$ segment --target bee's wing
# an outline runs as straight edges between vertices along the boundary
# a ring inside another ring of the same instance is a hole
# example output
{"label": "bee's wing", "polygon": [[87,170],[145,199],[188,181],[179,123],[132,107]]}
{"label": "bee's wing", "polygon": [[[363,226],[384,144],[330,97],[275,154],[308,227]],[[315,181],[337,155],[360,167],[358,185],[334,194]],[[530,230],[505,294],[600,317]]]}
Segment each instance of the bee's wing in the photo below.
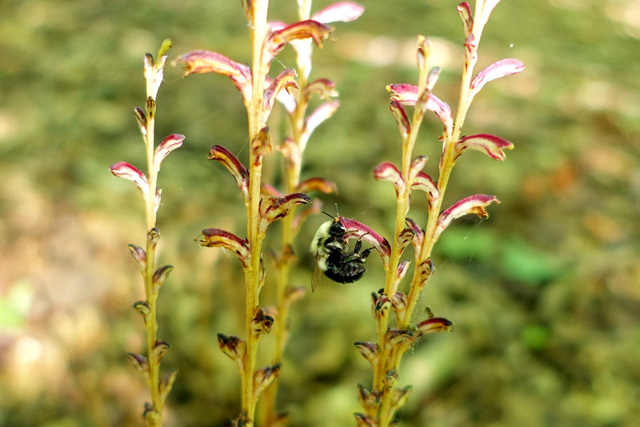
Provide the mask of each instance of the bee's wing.
{"label": "bee's wing", "polygon": [[318,257],[316,257],[316,260],[314,269],[312,277],[311,286],[312,292],[316,292],[315,291],[317,287],[323,280],[325,276],[324,275],[324,270],[319,266]]}

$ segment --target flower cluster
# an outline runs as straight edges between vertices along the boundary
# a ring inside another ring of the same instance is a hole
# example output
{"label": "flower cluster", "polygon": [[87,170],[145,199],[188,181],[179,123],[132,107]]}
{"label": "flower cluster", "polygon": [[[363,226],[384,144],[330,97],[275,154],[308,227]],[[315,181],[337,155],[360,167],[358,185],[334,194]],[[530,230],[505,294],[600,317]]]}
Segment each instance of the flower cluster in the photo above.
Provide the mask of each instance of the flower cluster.
{"label": "flower cluster", "polygon": [[147,85],[147,97],[144,110],[136,107],[134,114],[145,143],[148,175],[127,162],[117,162],[109,168],[114,175],[134,182],[141,191],[145,202],[147,239],[146,249],[132,244],[128,246],[143,275],[145,290],[145,300],[136,302],[133,307],[143,318],[147,340],[147,356],[129,352],[129,357],[135,369],[143,375],[151,395],[151,402],[145,405],[144,417],[148,426],[161,426],[163,406],[176,378],[177,370],[173,370],[160,377],[160,366],[162,358],[170,347],[169,342],[157,339],[157,301],[160,288],[164,284],[174,267],[169,265],[156,268],[156,250],[160,237],[160,232],[156,227],[156,216],[161,200],[161,190],[157,186],[158,175],[163,161],[169,153],[181,146],[185,137],[178,134],[170,134],[156,148],[154,144],[156,105],[157,94],[163,79],[164,67],[167,59],[166,52],[171,46],[171,41],[165,40],[155,60],[151,54],[147,54],[144,59],[144,74]]}
{"label": "flower cluster", "polygon": [[[453,330],[451,320],[434,316],[429,310],[425,319],[413,320],[413,313],[422,290],[434,271],[434,264],[430,257],[434,245],[443,231],[457,218],[469,214],[487,217],[486,207],[492,203],[500,203],[495,196],[479,194],[469,196],[442,210],[443,199],[451,172],[458,158],[469,149],[482,152],[494,160],[505,160],[505,151],[514,148],[512,143],[494,135],[480,134],[461,136],[461,130],[469,107],[473,99],[486,83],[501,77],[521,72],[525,67],[518,59],[503,59],[492,64],[473,77],[473,70],[478,58],[478,46],[483,29],[493,9],[500,0],[477,0],[474,13],[466,1],[458,6],[465,34],[464,64],[458,109],[455,118],[448,104],[434,95],[433,90],[440,74],[439,68],[428,69],[427,65],[431,47],[430,40],[420,34],[417,41],[418,84],[392,84],[387,86],[390,96],[390,109],[396,120],[402,143],[402,162],[399,166],[389,162],[380,163],[373,171],[374,179],[391,183],[396,194],[396,216],[394,236],[390,244],[367,227],[355,222],[349,223],[353,234],[371,241],[381,255],[386,273],[384,288],[372,294],[372,310],[377,332],[377,342],[356,342],[355,346],[372,367],[374,374],[372,389],[359,385],[358,397],[364,412],[355,414],[357,426],[384,427],[394,424],[393,414],[406,402],[412,387],[397,387],[400,360],[406,351],[422,336],[429,333]],[[413,154],[419,130],[424,117],[429,112],[433,112],[442,124],[441,140],[443,147],[439,163],[439,175],[436,181],[423,171],[428,159],[424,156]],[[428,220],[424,229],[409,217],[411,193],[415,190],[424,193],[428,204]],[[410,243],[414,249],[414,264],[408,292],[397,290],[410,268],[410,261],[400,259]]]}
{"label": "flower cluster", "polygon": [[[294,213],[297,207],[311,203],[309,192],[318,191],[327,193],[335,191],[335,184],[322,178],[300,179],[303,155],[311,135],[318,126],[334,114],[338,107],[336,85],[326,78],[309,81],[313,44],[321,48],[334,29],[327,24],[334,22],[348,22],[358,18],[364,9],[352,2],[336,3],[311,16],[310,9],[311,1],[298,1],[300,22],[289,24],[267,21],[268,0],[244,0],[243,5],[253,40],[253,60],[251,66],[237,62],[218,52],[200,50],[183,55],[179,58],[185,67],[185,76],[193,74],[214,73],[229,77],[241,95],[248,114],[250,147],[248,163],[244,163],[228,149],[219,145],[211,146],[208,159],[217,160],[231,173],[242,195],[247,214],[247,238],[242,238],[229,231],[216,228],[203,229],[198,242],[205,247],[220,247],[231,251],[242,264],[245,277],[246,338],[218,334],[218,342],[222,351],[236,363],[242,382],[242,412],[235,422],[238,426],[254,423],[257,398],[277,379],[281,366],[281,356],[286,340],[286,317],[290,304],[304,293],[302,289],[290,286],[287,282],[290,263],[295,259],[293,252],[293,240],[301,224],[310,212],[320,210],[317,205],[298,214]],[[273,252],[277,266],[280,270],[277,293],[278,301],[276,309],[268,309],[260,305],[260,293],[266,278],[262,247],[269,225],[278,219],[283,221],[282,250]],[[286,188],[282,193],[262,180],[262,159],[276,150],[282,153],[285,162]],[[276,100],[283,104],[291,125],[291,133],[279,146],[272,142],[267,125]],[[260,368],[256,368],[256,357],[261,336],[269,333],[275,329],[276,343],[273,364]],[[291,45],[297,53],[298,70],[287,68],[273,78],[269,77],[270,66],[276,57],[287,45]],[[275,390],[268,395],[265,425],[274,425],[286,416],[272,412]],[[307,114],[310,98],[315,95],[324,100],[311,114]]]}

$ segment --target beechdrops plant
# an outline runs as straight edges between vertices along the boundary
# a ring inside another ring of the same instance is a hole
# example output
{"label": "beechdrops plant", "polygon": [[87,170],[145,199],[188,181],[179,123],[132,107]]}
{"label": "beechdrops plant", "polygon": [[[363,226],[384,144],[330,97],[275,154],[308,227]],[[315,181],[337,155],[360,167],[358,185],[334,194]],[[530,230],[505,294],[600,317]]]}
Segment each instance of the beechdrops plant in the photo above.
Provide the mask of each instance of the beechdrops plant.
{"label": "beechdrops plant", "polygon": [[[486,206],[499,202],[495,195],[475,194],[458,201],[443,210],[444,198],[450,176],[458,158],[468,150],[476,150],[484,153],[494,160],[505,160],[505,151],[514,148],[512,143],[494,135],[482,134],[462,136],[461,132],[469,108],[474,98],[486,83],[501,77],[521,72],[525,67],[518,59],[505,59],[495,62],[474,76],[474,68],[478,59],[478,47],[484,27],[499,0],[477,0],[473,14],[468,2],[459,3],[458,11],[462,19],[465,37],[462,79],[457,110],[455,116],[448,104],[434,95],[434,88],[440,73],[439,68],[427,68],[431,47],[429,39],[421,35],[417,39],[418,84],[391,84],[386,87],[391,94],[390,108],[396,120],[401,140],[401,165],[388,162],[380,163],[373,171],[374,179],[391,183],[396,194],[396,217],[393,237],[390,242],[365,225],[347,218],[339,218],[346,229],[345,240],[352,237],[370,242],[381,256],[386,275],[384,285],[379,292],[372,292],[372,312],[376,324],[377,338],[376,342],[356,342],[355,346],[373,368],[373,380],[371,388],[359,385],[358,392],[359,400],[364,412],[355,414],[357,426],[384,427],[395,424],[394,414],[408,400],[412,386],[396,387],[400,374],[400,363],[404,355],[424,334],[452,330],[452,322],[428,312],[425,318],[414,319],[415,308],[422,291],[434,270],[434,263],[431,258],[432,250],[441,233],[457,218],[469,214],[487,217]],[[423,171],[428,157],[414,154],[420,126],[427,113],[434,113],[442,124],[442,152],[439,163],[439,174],[436,181]],[[411,195],[415,191],[425,194],[428,204],[428,220],[423,228],[409,217]],[[413,248],[413,268],[410,260],[402,260],[403,253],[410,244]],[[400,290],[400,285],[411,269],[410,282],[406,291]]]}

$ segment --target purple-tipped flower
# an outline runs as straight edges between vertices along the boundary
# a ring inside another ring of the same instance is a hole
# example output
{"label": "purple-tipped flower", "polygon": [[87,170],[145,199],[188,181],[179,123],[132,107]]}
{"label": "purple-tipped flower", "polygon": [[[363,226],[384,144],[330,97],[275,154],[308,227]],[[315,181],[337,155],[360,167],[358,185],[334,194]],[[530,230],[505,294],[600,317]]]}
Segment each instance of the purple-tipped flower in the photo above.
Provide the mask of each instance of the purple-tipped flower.
{"label": "purple-tipped flower", "polygon": [[442,231],[448,227],[453,220],[468,214],[475,214],[481,217],[488,217],[489,215],[484,208],[493,202],[499,203],[499,200],[495,196],[480,194],[479,194],[465,198],[459,201],[441,213],[438,219],[434,238],[437,239]]}
{"label": "purple-tipped flower", "polygon": [[464,30],[465,38],[468,38],[471,33],[473,29],[473,18],[469,3],[465,1],[459,4],[457,8],[462,20]]}
{"label": "purple-tipped flower", "polygon": [[418,103],[422,103],[422,108],[434,112],[444,125],[448,131],[452,125],[452,114],[449,105],[431,93],[426,93],[427,97],[423,100],[424,94],[418,94],[418,87],[414,85],[402,83],[403,84],[392,84],[387,86],[387,90],[391,93],[391,99],[402,105],[416,106]]}
{"label": "purple-tipped flower", "polygon": [[313,94],[317,94],[321,99],[329,100],[333,98],[338,96],[335,82],[325,78],[320,78],[308,84],[305,88],[302,94],[303,99],[309,100]]}
{"label": "purple-tipped flower", "polygon": [[373,365],[375,366],[377,363],[379,351],[379,347],[376,343],[359,341],[354,343],[354,344],[362,356]]}
{"label": "purple-tipped flower", "polygon": [[428,333],[449,331],[453,330],[453,323],[446,318],[436,317],[431,317],[415,325],[419,337]]}
{"label": "purple-tipped flower", "polygon": [[311,38],[318,47],[323,48],[323,40],[327,39],[332,30],[331,28],[317,21],[311,20],[304,20],[274,31],[267,37],[265,45],[265,51],[263,57],[263,65],[268,66],[275,57],[285,46],[293,41],[307,39]]}
{"label": "purple-tipped flower", "polygon": [[290,89],[299,89],[295,78],[297,74],[295,69],[288,68],[282,71],[271,83],[264,91],[263,102],[263,109],[265,112],[265,120],[267,119],[279,94],[284,90],[286,93],[290,93]]}
{"label": "purple-tipped flower", "polygon": [[485,84],[493,80],[506,76],[518,73],[524,70],[525,67],[523,63],[516,59],[511,58],[500,60],[490,65],[475,76],[471,82],[470,86],[471,92],[471,98],[473,98],[482,88]]}
{"label": "purple-tipped flower", "polygon": [[185,64],[185,77],[191,74],[211,73],[215,73],[227,76],[232,80],[236,87],[242,94],[245,104],[248,105],[252,98],[251,69],[246,65],[234,61],[219,53],[210,51],[201,50],[182,55],[179,60]]}
{"label": "purple-tipped flower", "polygon": [[504,161],[506,157],[505,150],[509,150],[513,149],[513,143],[494,135],[486,134],[475,134],[477,135],[463,136],[454,146],[456,153],[456,159],[467,149],[471,149],[483,152],[490,157],[496,160]]}
{"label": "purple-tipped flower", "polygon": [[146,377],[148,377],[148,369],[149,367],[147,358],[142,355],[134,353],[129,352],[127,354],[133,366],[137,371],[141,373]]}
{"label": "purple-tipped flower", "polygon": [[145,270],[146,266],[147,259],[145,250],[142,248],[132,244],[129,244],[128,246],[132,255],[136,260],[140,266],[141,270]]}
{"label": "purple-tipped flower", "polygon": [[402,329],[389,329],[384,337],[386,341],[393,346],[407,346],[411,344],[415,341],[415,335],[410,331]]}
{"label": "purple-tipped flower", "polygon": [[216,160],[223,164],[226,169],[233,175],[237,185],[241,191],[246,201],[248,197],[249,177],[249,173],[246,167],[238,160],[236,156],[223,146],[215,145],[210,148],[210,151],[208,157],[211,160]]}
{"label": "purple-tipped flower", "polygon": [[392,99],[390,102],[390,109],[394,115],[397,123],[400,134],[404,141],[411,132],[411,125],[404,108],[399,101]]}
{"label": "purple-tipped flower", "polygon": [[157,269],[154,273],[152,280],[153,286],[153,290],[156,295],[160,287],[164,284],[174,267],[170,265],[166,265]]}
{"label": "purple-tipped flower", "polygon": [[311,198],[307,195],[303,193],[293,193],[283,197],[265,196],[261,198],[259,207],[261,220],[260,229],[261,232],[265,232],[269,224],[288,215],[293,209],[300,205],[311,203]]}
{"label": "purple-tipped flower", "polygon": [[139,107],[136,107],[134,110],[135,117],[142,135],[146,136],[147,134],[147,120],[146,115],[143,110]]}
{"label": "purple-tipped flower", "polygon": [[149,187],[148,180],[145,174],[141,171],[132,165],[126,162],[122,161],[114,164],[109,167],[113,175],[129,180],[135,183],[145,196],[149,193]]}
{"label": "purple-tipped flower", "polygon": [[154,345],[152,353],[157,363],[159,364],[162,358],[171,347],[171,346],[167,341],[163,340],[157,340]]}
{"label": "purple-tipped flower", "polygon": [[386,269],[388,266],[391,248],[387,240],[381,236],[371,228],[353,219],[343,217],[339,217],[339,220],[347,230],[347,238],[352,237],[356,237],[369,243],[371,243],[378,252],[381,257]]}
{"label": "purple-tipped flower", "polygon": [[422,171],[417,174],[415,179],[412,184],[412,189],[420,190],[426,193],[429,206],[431,206],[439,199],[440,195],[437,185],[433,179],[426,173]]}
{"label": "purple-tipped flower", "polygon": [[198,242],[201,246],[208,247],[221,247],[233,252],[243,265],[243,268],[249,268],[250,263],[251,254],[247,239],[241,239],[234,234],[225,230],[214,228],[204,229]]}
{"label": "purple-tipped flower", "polygon": [[410,260],[406,260],[399,263],[398,267],[396,271],[396,283],[399,283],[405,276],[408,270],[410,265]]}
{"label": "purple-tipped flower", "polygon": [[386,181],[391,182],[397,194],[399,194],[403,191],[405,186],[405,182],[400,171],[393,163],[389,162],[383,162],[376,166],[373,170],[373,174],[374,178],[378,181]]}
{"label": "purple-tipped flower", "polygon": [[414,231],[413,232],[414,236],[413,241],[414,248],[418,249],[422,246],[424,239],[424,230],[412,219],[407,217],[405,220],[406,227]]}
{"label": "purple-tipped flower", "polygon": [[172,151],[182,146],[185,136],[178,134],[171,134],[164,139],[156,148],[154,157],[154,161],[155,167],[159,170],[162,162],[167,155]]}

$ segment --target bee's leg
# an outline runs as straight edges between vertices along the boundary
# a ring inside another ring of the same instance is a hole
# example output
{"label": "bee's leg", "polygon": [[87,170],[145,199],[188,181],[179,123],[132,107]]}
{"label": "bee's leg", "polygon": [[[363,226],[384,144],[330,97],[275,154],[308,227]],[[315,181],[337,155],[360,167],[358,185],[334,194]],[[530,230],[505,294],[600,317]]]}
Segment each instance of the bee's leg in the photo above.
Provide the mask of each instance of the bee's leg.
{"label": "bee's leg", "polygon": [[359,253],[362,247],[362,242],[359,238],[356,243],[354,247],[354,251],[355,253]]}
{"label": "bee's leg", "polygon": [[360,257],[363,262],[367,257],[368,257],[371,252],[373,248],[368,248],[360,254]]}

